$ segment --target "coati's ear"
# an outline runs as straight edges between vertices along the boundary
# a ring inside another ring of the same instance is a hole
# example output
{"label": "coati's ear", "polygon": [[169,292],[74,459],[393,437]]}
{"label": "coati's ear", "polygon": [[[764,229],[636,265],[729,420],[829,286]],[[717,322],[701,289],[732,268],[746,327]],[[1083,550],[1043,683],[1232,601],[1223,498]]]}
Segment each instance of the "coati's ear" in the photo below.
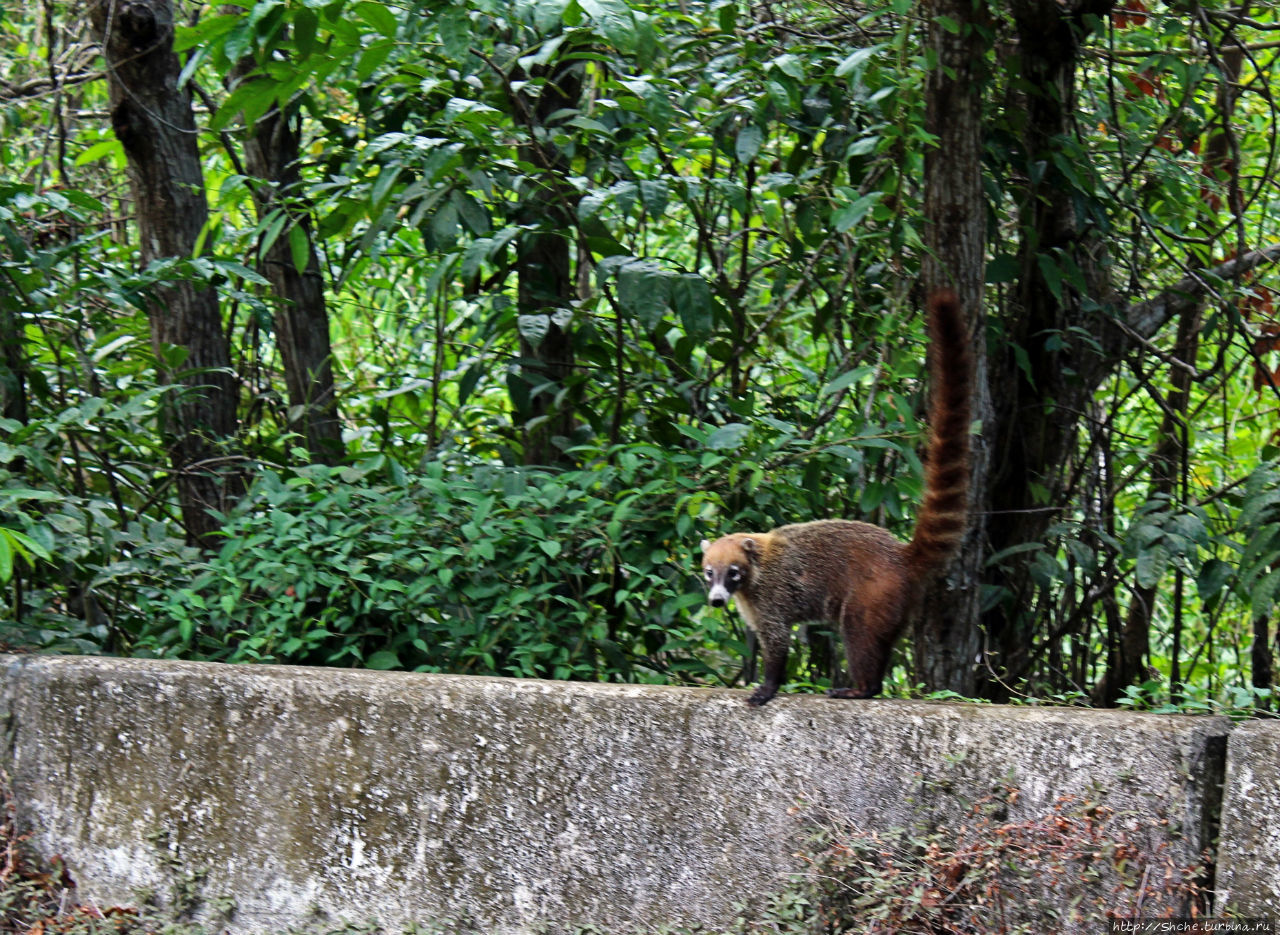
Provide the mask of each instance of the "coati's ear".
{"label": "coati's ear", "polygon": [[758,542],[753,538],[747,537],[742,540],[741,545],[742,549],[751,558],[757,558],[760,554],[760,547]]}
{"label": "coati's ear", "polygon": [[700,544],[701,551],[704,553],[708,550],[711,544],[709,540],[703,539]]}

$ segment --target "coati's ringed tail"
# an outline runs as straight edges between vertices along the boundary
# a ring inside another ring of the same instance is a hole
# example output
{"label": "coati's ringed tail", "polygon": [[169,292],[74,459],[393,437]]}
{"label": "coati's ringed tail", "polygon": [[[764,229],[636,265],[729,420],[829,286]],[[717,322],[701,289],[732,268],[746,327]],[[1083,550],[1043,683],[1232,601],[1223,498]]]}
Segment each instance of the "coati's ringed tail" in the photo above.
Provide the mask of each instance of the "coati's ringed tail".
{"label": "coati's ringed tail", "polygon": [[971,371],[967,320],[954,294],[942,290],[929,297],[929,323],[933,385],[929,414],[931,436],[926,455],[925,490],[911,541],[904,544],[882,528],[858,521],[824,520],[783,526],[766,533],[736,533],[702,544],[704,573],[711,605],[722,606],[731,598],[761,643],[765,679],[749,698],[751,705],[762,705],[775,695],[784,677],[792,624],[818,620],[838,622],[848,661],[851,686],[829,692],[836,697],[865,698],[879,693],[892,645],[901,631],[912,593],[957,550],[967,529]]}

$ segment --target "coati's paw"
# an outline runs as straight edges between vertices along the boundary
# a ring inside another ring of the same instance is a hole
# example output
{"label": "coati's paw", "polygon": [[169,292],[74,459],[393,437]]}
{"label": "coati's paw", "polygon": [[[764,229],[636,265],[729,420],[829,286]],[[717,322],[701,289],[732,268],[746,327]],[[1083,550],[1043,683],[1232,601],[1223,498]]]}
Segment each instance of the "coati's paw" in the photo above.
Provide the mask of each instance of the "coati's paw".
{"label": "coati's paw", "polygon": [[827,691],[828,697],[840,699],[865,699],[873,697],[880,690],[869,691],[862,689],[845,687],[847,688],[834,688]]}
{"label": "coati's paw", "polygon": [[763,686],[759,686],[747,699],[747,704],[753,707],[758,707],[763,705],[773,698],[776,694],[776,690],[770,690]]}

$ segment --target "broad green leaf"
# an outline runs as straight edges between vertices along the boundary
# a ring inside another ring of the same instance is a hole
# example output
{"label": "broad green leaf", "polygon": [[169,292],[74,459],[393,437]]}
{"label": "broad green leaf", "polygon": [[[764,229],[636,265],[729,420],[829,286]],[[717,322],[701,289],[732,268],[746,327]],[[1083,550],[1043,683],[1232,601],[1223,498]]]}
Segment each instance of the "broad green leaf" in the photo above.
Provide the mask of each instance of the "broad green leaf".
{"label": "broad green leaf", "polygon": [[395,47],[395,39],[383,39],[370,44],[361,55],[357,63],[356,70],[357,78],[361,81],[367,81],[372,75],[387,59]]}
{"label": "broad green leaf", "polygon": [[277,208],[267,216],[259,226],[262,231],[258,246],[260,258],[264,258],[280,235],[289,219],[288,214],[282,209]]}
{"label": "broad green leaf", "polygon": [[738,160],[745,163],[753,161],[759,153],[763,142],[763,132],[759,126],[750,125],[741,129],[737,135],[735,142],[735,154]]}
{"label": "broad green leaf", "polygon": [[289,242],[291,258],[296,271],[301,274],[306,271],[311,256],[311,246],[306,231],[300,223],[294,223],[289,232]]}
{"label": "broad green leaf", "polygon": [[884,47],[880,45],[876,45],[856,50],[841,61],[835,70],[836,77],[843,77],[865,65],[877,52],[881,51]]}
{"label": "broad green leaf", "polygon": [[0,582],[7,582],[12,578],[14,555],[10,537],[13,531],[0,527]]}
{"label": "broad green leaf", "polygon": [[396,17],[386,4],[372,0],[363,0],[352,7],[353,12],[384,36],[394,39],[397,33],[398,25]]}
{"label": "broad green leaf", "polygon": [[472,40],[470,23],[464,7],[447,7],[437,20],[439,38],[446,54],[456,62],[468,57]]}
{"label": "broad green leaf", "polygon": [[860,365],[839,375],[823,387],[819,395],[824,396],[840,392],[869,374],[874,372],[875,368],[869,365]]}
{"label": "broad green leaf", "polygon": [[550,330],[551,321],[548,314],[523,314],[518,316],[517,324],[520,335],[534,347],[539,346]]}
{"label": "broad green leaf", "polygon": [[316,49],[316,39],[319,22],[319,16],[315,11],[305,8],[297,11],[293,18],[293,40],[300,53],[305,57],[310,55]]}
{"label": "broad green leaf", "polygon": [[1258,584],[1254,586],[1249,595],[1251,615],[1254,619],[1269,615],[1276,602],[1277,593],[1280,588],[1280,568],[1269,572]]}
{"label": "broad green leaf", "polygon": [[114,138],[109,140],[102,140],[90,146],[78,155],[74,161],[74,166],[79,167],[98,160],[110,157],[110,161],[115,162],[123,157],[123,147],[119,140]]}
{"label": "broad green leaf", "polygon": [[882,193],[878,192],[872,192],[856,199],[852,202],[837,210],[832,217],[832,222],[837,232],[844,233],[861,222],[870,212],[880,198]]}
{"label": "broad green leaf", "polygon": [[577,0],[577,4],[597,25],[601,33],[619,50],[625,52],[633,49],[635,41],[635,19],[630,6],[623,0]]}
{"label": "broad green leaf", "polygon": [[622,265],[618,273],[618,298],[623,307],[632,313],[643,328],[649,331],[657,327],[667,309],[670,290],[671,275],[650,261],[636,261]]}
{"label": "broad green leaf", "polygon": [[469,194],[460,190],[454,190],[450,197],[450,201],[456,210],[458,218],[471,234],[482,237],[490,233],[490,225],[489,214],[479,202]]}
{"label": "broad green leaf", "polygon": [[1006,253],[1001,253],[992,259],[987,265],[985,275],[985,283],[996,284],[1008,283],[1017,281],[1019,274],[1019,263],[1013,255]]}
{"label": "broad green leaf", "polygon": [[391,650],[384,650],[372,653],[364,663],[368,668],[376,670],[389,670],[402,668],[402,664],[397,654]]}
{"label": "broad green leaf", "polygon": [[1169,548],[1160,543],[1156,543],[1147,546],[1138,553],[1135,567],[1137,584],[1142,587],[1154,587],[1164,575],[1170,556]]}
{"label": "broad green leaf", "polygon": [[744,423],[728,423],[714,430],[707,439],[706,445],[710,450],[729,451],[738,449],[750,432],[750,426]]}
{"label": "broad green leaf", "polygon": [[714,320],[712,294],[709,286],[703,277],[697,274],[687,273],[678,276],[670,283],[670,299],[672,306],[679,316],[686,332],[692,336],[704,336],[712,330]]}
{"label": "broad green leaf", "polygon": [[1234,572],[1233,566],[1217,558],[1213,558],[1205,562],[1201,569],[1196,581],[1197,593],[1201,600],[1206,600],[1217,594],[1230,580]]}
{"label": "broad green leaf", "polygon": [[1054,257],[1047,254],[1038,254],[1037,263],[1046,285],[1056,301],[1062,302],[1062,281],[1060,269]]}
{"label": "broad green leaf", "polygon": [[668,186],[666,181],[662,179],[656,180],[643,180],[639,182],[641,200],[647,213],[654,219],[661,218],[665,212],[668,201]]}

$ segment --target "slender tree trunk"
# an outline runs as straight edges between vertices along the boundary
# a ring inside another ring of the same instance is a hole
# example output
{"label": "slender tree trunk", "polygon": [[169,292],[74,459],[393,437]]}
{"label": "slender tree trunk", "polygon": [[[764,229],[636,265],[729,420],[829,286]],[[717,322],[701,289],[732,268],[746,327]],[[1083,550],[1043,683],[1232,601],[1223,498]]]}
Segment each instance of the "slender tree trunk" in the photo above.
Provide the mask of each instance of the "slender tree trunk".
{"label": "slender tree trunk", "polygon": [[[985,3],[976,4],[970,0],[934,0],[927,6],[931,17],[929,45],[938,55],[937,67],[928,75],[925,129],[937,138],[937,145],[926,153],[924,207],[926,252],[922,275],[926,294],[943,287],[953,290],[974,323],[971,341],[974,378],[973,417],[987,423],[991,406],[987,391],[984,293],[986,208],[982,190],[983,106],[987,45],[982,33],[989,16]],[[970,476],[970,524],[963,546],[947,571],[930,583],[912,623],[913,649],[917,676],[932,690],[948,689],[967,696],[974,693],[983,638],[979,628],[988,452],[980,437],[972,440]],[[955,33],[939,25],[940,16],[961,25]]]}
{"label": "slender tree trunk", "polygon": [[[315,246],[308,206],[300,203],[299,132],[295,114],[286,114],[274,105],[247,130],[244,149],[246,171],[256,179],[254,197],[260,221],[279,210],[289,217],[284,228],[260,259],[260,271],[270,281],[275,300],[274,331],[283,366],[289,407],[288,422],[291,429],[301,434],[314,461],[334,464],[343,453],[332,366],[332,352],[323,279]],[[232,69],[229,81],[233,85],[244,79],[256,68],[252,58],[243,59]],[[305,244],[302,269],[295,260],[295,238]]]}
{"label": "slender tree trunk", "polygon": [[[1106,674],[1093,693],[1094,703],[1113,707],[1125,687],[1141,680],[1146,671],[1145,661],[1150,645],[1150,631],[1158,589],[1154,586],[1138,587],[1132,596],[1116,653]],[[1160,433],[1152,458],[1152,497],[1175,498],[1178,493],[1185,456],[1185,422],[1189,408],[1192,374],[1183,368],[1174,368],[1170,375],[1171,389],[1166,397]],[[1194,368],[1199,346],[1199,334],[1203,317],[1198,307],[1187,308],[1179,317],[1177,342],[1172,354]]]}
{"label": "slender tree trunk", "polygon": [[521,330],[521,354],[523,361],[517,410],[524,419],[524,463],[547,464],[564,461],[566,456],[553,439],[572,435],[575,423],[574,407],[558,397],[574,372],[575,359],[573,337],[566,323],[575,295],[575,278],[572,272],[572,206],[565,201],[565,188],[558,184],[569,167],[563,154],[541,134],[553,113],[579,107],[583,82],[580,62],[556,62],[535,68],[531,78],[546,78],[535,99],[522,98],[520,106],[533,140],[522,148],[522,159],[539,170],[535,188],[525,196],[520,221],[527,228],[517,243],[518,311],[528,321],[546,322],[545,332],[536,340],[526,328]]}
{"label": "slender tree trunk", "polygon": [[27,356],[23,338],[24,332],[16,307],[16,298],[6,285],[0,292],[0,348],[3,352],[0,361],[0,414],[5,418],[25,425],[28,420],[27,377]]}
{"label": "slender tree trunk", "polygon": [[[1269,618],[1265,614],[1253,620],[1253,639],[1251,647],[1251,683],[1254,688],[1269,690],[1273,688],[1274,657],[1270,640]],[[1263,710],[1271,708],[1271,704],[1267,702],[1259,702]]]}
{"label": "slender tree trunk", "polygon": [[[126,154],[131,191],[136,212],[142,264],[161,259],[190,257],[208,216],[190,94],[176,84],[181,69],[173,48],[173,12],[169,0],[91,0],[87,11],[106,60],[112,127]],[[212,547],[217,523],[209,510],[226,510],[240,490],[237,473],[224,470],[236,428],[237,391],[215,291],[187,280],[156,286],[150,310],[151,335],[162,381],[185,387],[167,406],[165,428],[187,536],[194,543]]]}

